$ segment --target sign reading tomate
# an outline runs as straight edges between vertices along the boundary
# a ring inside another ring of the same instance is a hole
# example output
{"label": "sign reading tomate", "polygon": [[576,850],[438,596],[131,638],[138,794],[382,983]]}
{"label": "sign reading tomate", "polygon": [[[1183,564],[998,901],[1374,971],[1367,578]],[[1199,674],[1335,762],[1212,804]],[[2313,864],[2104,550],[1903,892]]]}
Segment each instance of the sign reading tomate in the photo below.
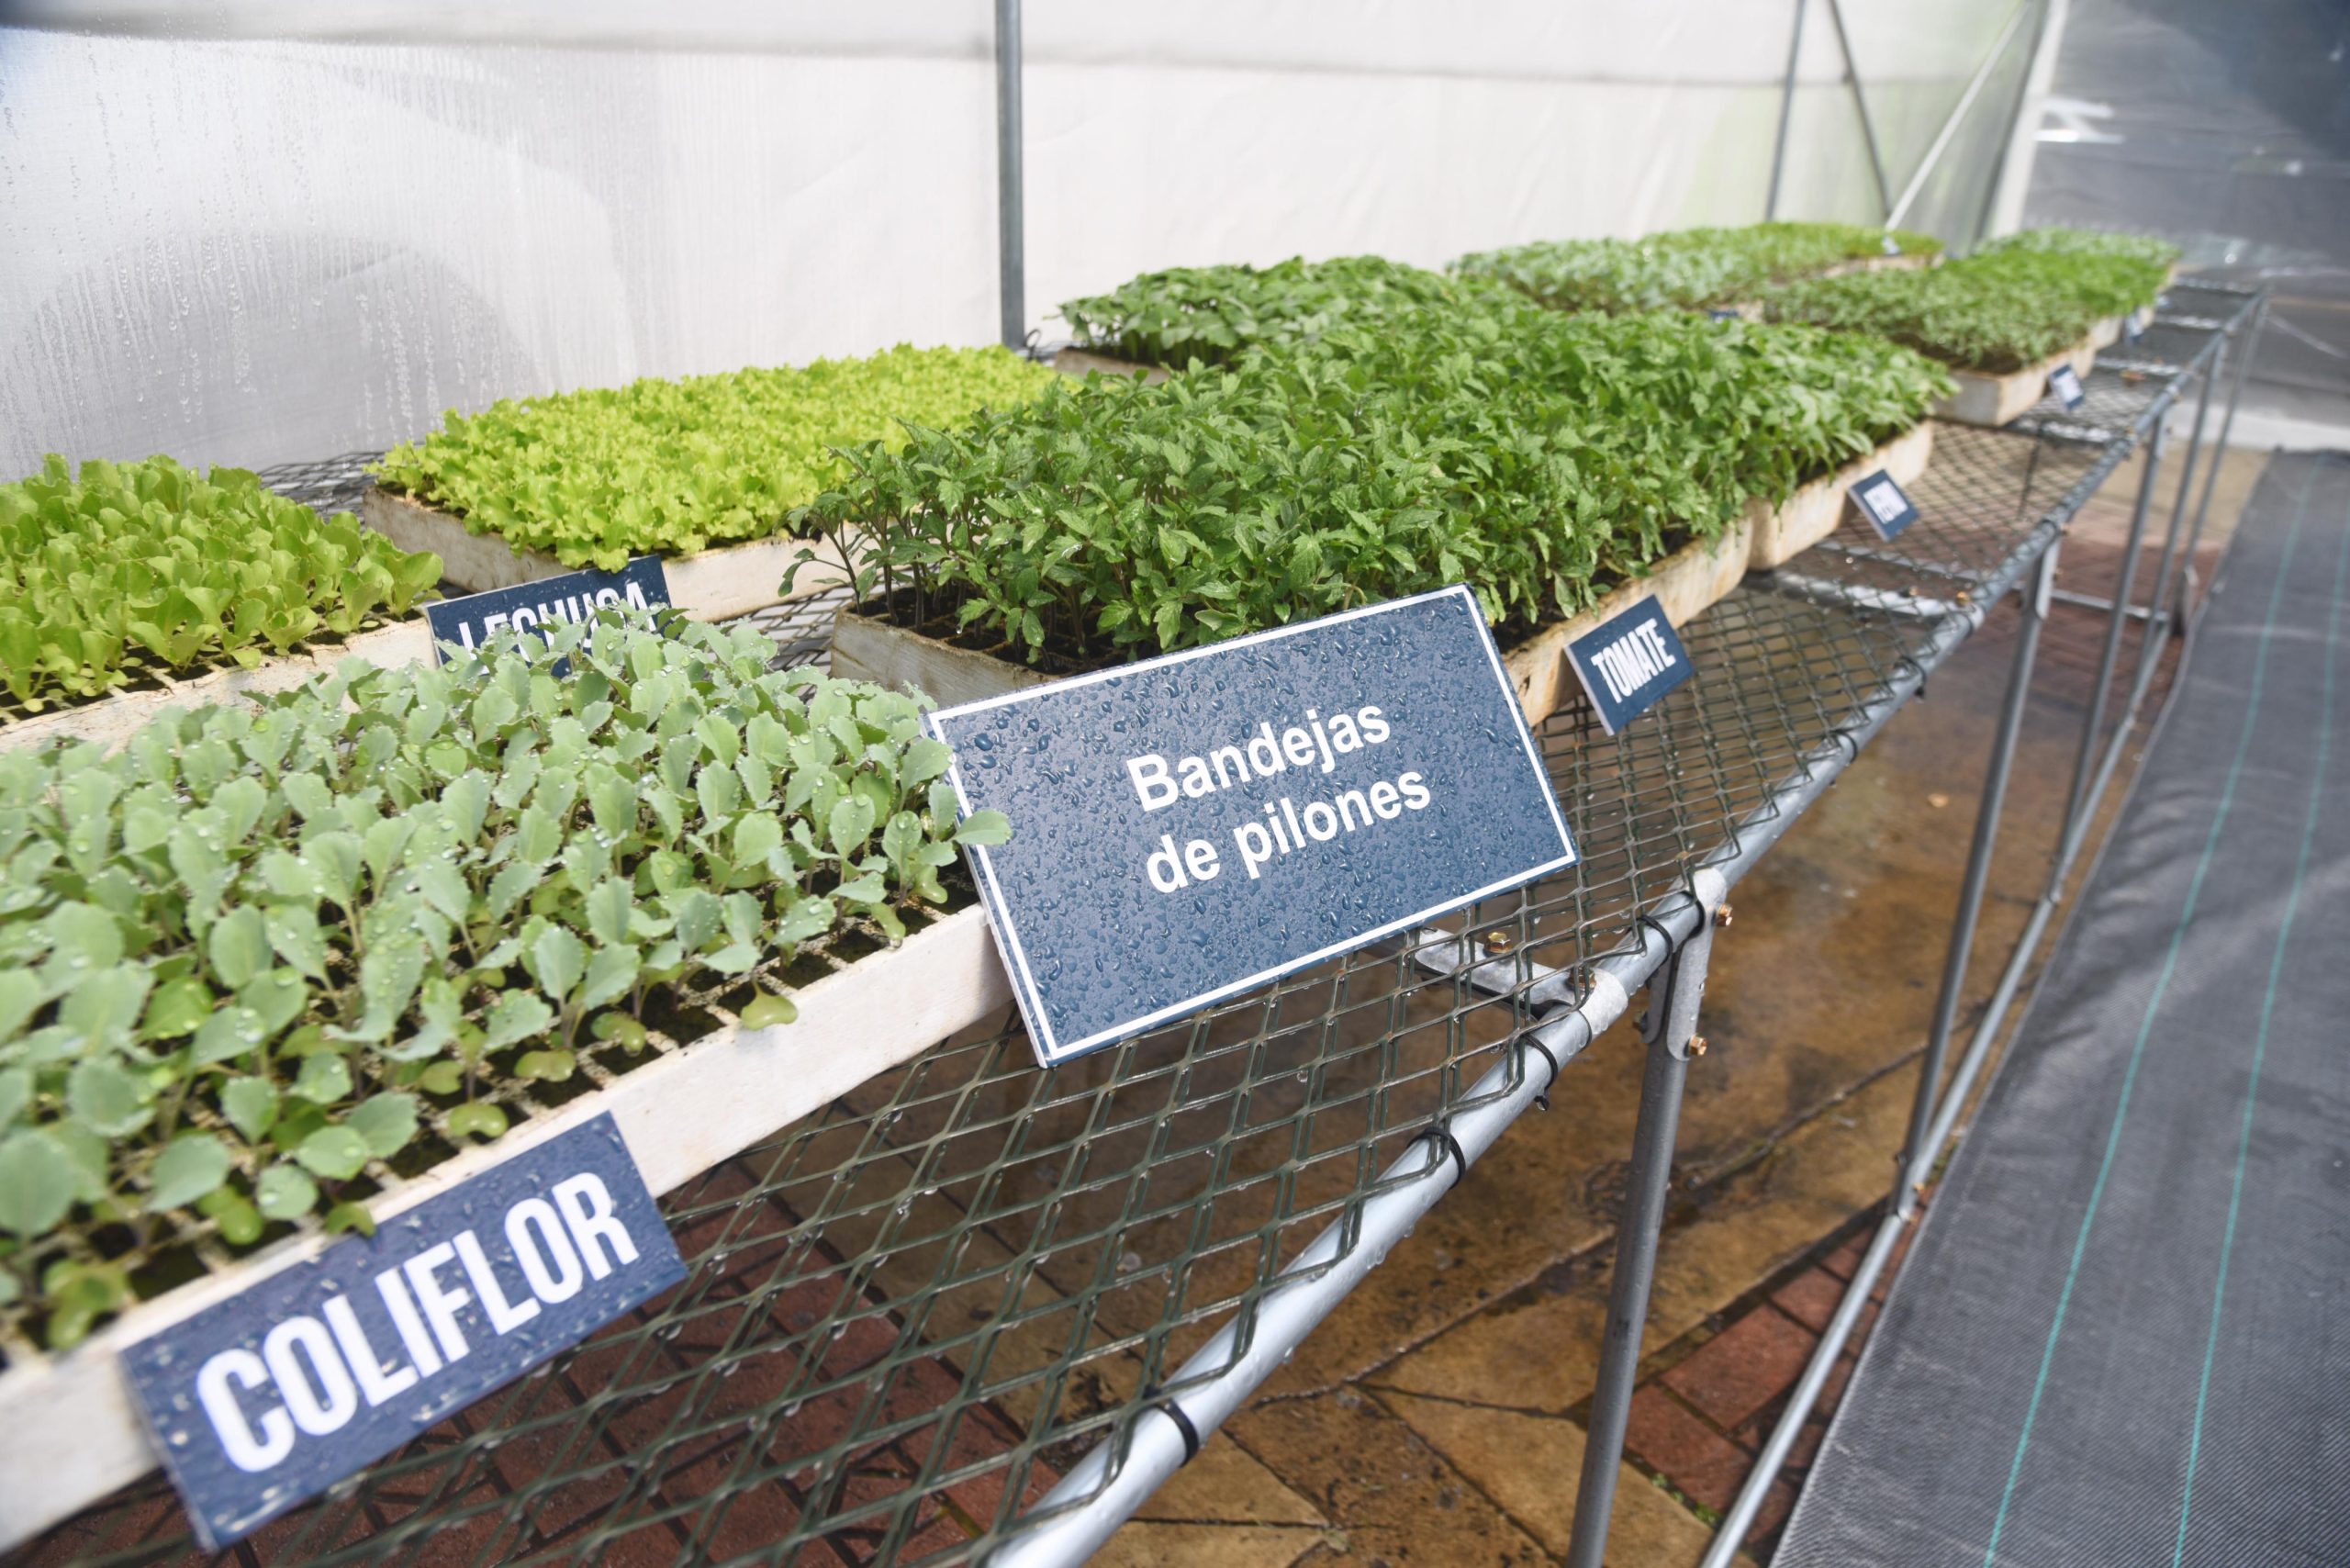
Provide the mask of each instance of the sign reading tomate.
{"label": "sign reading tomate", "polygon": [[216,1551],[381,1456],[683,1278],[681,1258],[608,1114],[564,1132],[382,1222],[374,1238],[348,1238],[125,1349],[121,1361],[204,1546]]}

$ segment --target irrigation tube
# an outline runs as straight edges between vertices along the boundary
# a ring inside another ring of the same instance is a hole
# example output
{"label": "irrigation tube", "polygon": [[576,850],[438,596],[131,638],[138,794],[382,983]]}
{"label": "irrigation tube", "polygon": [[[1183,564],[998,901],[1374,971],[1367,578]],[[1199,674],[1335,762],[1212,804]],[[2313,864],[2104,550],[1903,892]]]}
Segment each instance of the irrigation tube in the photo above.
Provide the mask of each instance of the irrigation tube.
{"label": "irrigation tube", "polygon": [[[1245,1343],[1237,1323],[1227,1325],[1167,1380],[1181,1392],[1158,1402],[1125,1434],[1113,1432],[1094,1447],[1030,1513],[1038,1522],[991,1551],[989,1568],[1035,1568],[1082,1562],[1191,1456],[1529,1106],[1549,1094],[1550,1077],[1527,1066],[1545,1052],[1562,1066],[1627,1011],[1630,993],[1672,957],[1704,916],[1833,781],[2059,536],[2060,522],[2121,457],[2120,443],[2031,532],[1960,612],[1938,625],[1857,719],[1804,755],[1800,773],[1762,801],[1732,835],[1729,854],[1692,874],[1690,890],[1666,895],[1637,926],[1640,946],[1596,961],[1580,1003],[1553,1011],[1518,1037],[1518,1048],[1488,1069],[1462,1097],[1466,1107],[1442,1124],[1451,1142],[1419,1138],[1382,1174],[1383,1186],[1351,1214],[1330,1225],[1289,1265],[1263,1298]],[[1450,934],[1428,933],[1429,946],[1460,955],[1468,982],[1497,995],[1518,995],[1524,960],[1475,960]]]}

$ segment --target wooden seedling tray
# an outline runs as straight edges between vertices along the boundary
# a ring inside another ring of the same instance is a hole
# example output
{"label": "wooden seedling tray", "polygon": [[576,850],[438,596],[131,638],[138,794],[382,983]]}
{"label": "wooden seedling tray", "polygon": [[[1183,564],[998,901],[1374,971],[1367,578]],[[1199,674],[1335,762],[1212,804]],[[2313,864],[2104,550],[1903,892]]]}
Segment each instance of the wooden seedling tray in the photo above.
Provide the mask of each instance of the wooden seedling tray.
{"label": "wooden seedling tray", "polygon": [[429,659],[432,652],[427,622],[420,614],[408,621],[362,633],[344,642],[312,646],[266,661],[251,669],[232,666],[208,670],[182,680],[162,676],[153,688],[129,690],[20,718],[0,726],[0,750],[59,739],[98,742],[111,748],[120,745],[166,708],[218,703],[240,696],[256,696],[292,689],[333,668],[344,658],[357,656],[380,666],[395,666]]}
{"label": "wooden seedling tray", "polygon": [[1753,530],[1748,569],[1765,570],[1781,565],[1833,534],[1840,525],[1852,485],[1863,476],[1883,469],[1907,489],[1927,469],[1934,442],[1931,421],[1922,421],[1913,429],[1826,476],[1805,484],[1785,501],[1774,508],[1759,498],[1749,501],[1748,517]]}
{"label": "wooden seedling tray", "polygon": [[2041,401],[2046,394],[2048,376],[2061,364],[2069,364],[2086,382],[2098,353],[2093,335],[2070,348],[2016,371],[1997,375],[1957,370],[1952,372],[1960,387],[1956,394],[1935,406],[1935,417],[1966,424],[1995,427],[2007,425]]}
{"label": "wooden seedling tray", "polygon": [[[1674,626],[1690,621],[1733,588],[1746,571],[1751,521],[1742,516],[1718,541],[1693,543],[1662,560],[1647,577],[1624,583],[1574,619],[1550,623],[1502,654],[1529,723],[1535,724],[1571,700],[1579,689],[1563,658],[1567,644],[1645,596],[1654,595]],[[953,644],[844,606],[835,621],[832,657],[834,676],[922,690],[946,707],[1045,684],[1058,678],[983,648]]]}
{"label": "wooden seedling tray", "polygon": [[[845,580],[838,564],[828,557],[804,567],[788,595],[780,590],[782,580],[811,539],[783,537],[714,547],[688,556],[663,559],[673,604],[697,621],[722,621],[836,587]],[[362,521],[408,551],[432,551],[442,557],[445,580],[471,593],[517,586],[576,570],[541,551],[513,546],[497,536],[470,533],[462,521],[407,497],[370,487],[360,503]]]}
{"label": "wooden seedling tray", "polygon": [[[793,1024],[753,1031],[732,1024],[430,1170],[369,1204],[378,1223],[599,1114],[611,1113],[649,1189],[662,1194],[920,1051],[1008,1007],[1012,997],[980,907],[974,904],[792,992],[800,1015]],[[157,1467],[151,1437],[116,1359],[118,1350],[322,1250],[331,1240],[312,1228],[135,1308],[71,1351],[49,1356],[22,1350],[0,1377],[0,1550],[10,1548]]]}

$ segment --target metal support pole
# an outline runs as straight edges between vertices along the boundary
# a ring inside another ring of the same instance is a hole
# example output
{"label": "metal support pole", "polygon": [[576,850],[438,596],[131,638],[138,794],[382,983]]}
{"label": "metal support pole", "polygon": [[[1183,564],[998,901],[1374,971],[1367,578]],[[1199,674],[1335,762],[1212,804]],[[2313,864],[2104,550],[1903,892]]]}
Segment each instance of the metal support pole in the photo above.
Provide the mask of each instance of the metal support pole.
{"label": "metal support pole", "polygon": [[1005,346],[1017,350],[1025,346],[1027,332],[1024,305],[1024,221],[1023,153],[1021,0],[994,0],[999,199],[1000,291],[1002,339]]}
{"label": "metal support pole", "polygon": [[1777,212],[1797,80],[1807,0],[1795,0],[1792,32],[1783,88],[1782,102],[1766,198],[1765,220],[1774,219]]}
{"label": "metal support pole", "polygon": [[2019,3],[2013,10],[1935,136],[1907,185],[1890,208],[1884,227],[1897,228],[1953,140],[1995,67],[2003,57],[2029,7]]}
{"label": "metal support pole", "polygon": [[1648,1052],[1631,1161],[1629,1190],[1618,1230],[1617,1257],[1569,1551],[1567,1568],[1602,1568],[1654,1274],[1688,1062],[1702,1047],[1692,1045],[1707,972],[1713,932],[1712,909],[1706,908],[1691,936],[1651,983]]}
{"label": "metal support pole", "polygon": [[1846,66],[1846,79],[1851,88],[1882,208],[1890,216],[1893,200],[1873,121],[1841,8],[1841,0],[1828,0],[1828,9]]}
{"label": "metal support pole", "polygon": [[2133,579],[2164,442],[2160,423],[2155,424],[2146,448],[2146,465],[2135,499],[2111,614],[2101,655],[2060,837],[2071,841],[2076,818],[2081,814],[2100,749],[2109,685],[2118,658],[2130,586]]}
{"label": "metal support pole", "polygon": [[[2138,666],[2133,680],[2132,708],[2124,719],[2134,715],[2135,705],[2150,678],[2151,669],[2176,622],[2170,600],[2174,577],[2181,559],[2179,548],[2198,467],[2205,444],[2204,438],[2212,388],[2227,364],[2227,344],[2224,337],[2201,379],[2186,455],[2176,491],[2153,590],[2147,600],[2148,630],[2140,645]],[[2132,599],[2131,584],[2120,584],[2120,597],[2126,607]]]}
{"label": "metal support pole", "polygon": [[1931,1126],[1949,1043],[1963,994],[2035,661],[2040,634],[2049,614],[2059,548],[2053,542],[2042,556],[2032,586],[2021,595],[2021,616],[2015,655],[1983,788],[1960,900],[1902,1156],[1905,1167],[1916,1161]]}
{"label": "metal support pole", "polygon": [[2241,392],[2254,360],[2267,315],[2268,303],[2265,295],[2254,309],[2251,328],[2239,353],[2220,432],[2214,443],[2210,462],[2184,553],[2187,568],[2181,575],[2181,601],[2178,608],[2178,624],[2189,624],[2185,593],[2219,471],[2228,448]]}

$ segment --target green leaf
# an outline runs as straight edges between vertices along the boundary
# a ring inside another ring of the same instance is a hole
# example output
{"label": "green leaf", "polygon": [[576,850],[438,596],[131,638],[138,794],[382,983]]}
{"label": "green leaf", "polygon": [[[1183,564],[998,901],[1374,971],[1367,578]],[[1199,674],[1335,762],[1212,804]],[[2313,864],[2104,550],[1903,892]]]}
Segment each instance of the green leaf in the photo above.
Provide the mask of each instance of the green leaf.
{"label": "green leaf", "polygon": [[992,846],[1008,842],[1011,836],[1011,823],[1002,812],[991,810],[980,810],[963,819],[955,834],[955,841],[959,844],[976,846]]}
{"label": "green leaf", "polygon": [[772,813],[750,812],[737,819],[733,831],[732,857],[738,866],[753,866],[764,863],[769,855],[782,846],[786,836],[782,823]]}
{"label": "green leaf", "polygon": [[107,969],[120,961],[123,952],[120,926],[114,916],[102,909],[81,903],[64,903],[53,911],[44,924],[52,945],[52,964],[62,964],[70,976]]}
{"label": "green leaf", "polygon": [[371,1153],[364,1137],[348,1126],[329,1126],[308,1135],[295,1152],[298,1162],[316,1176],[330,1180],[347,1180],[360,1173]]}
{"label": "green leaf", "polygon": [[28,1240],[47,1234],[64,1217],[78,1189],[73,1163],[62,1147],[46,1131],[28,1129],[17,1131],[0,1142],[0,1227]]}
{"label": "green leaf", "polygon": [[444,1096],[457,1092],[463,1086],[463,1070],[461,1064],[453,1060],[443,1059],[429,1064],[417,1080],[418,1086],[427,1093],[437,1096]]}
{"label": "green leaf", "polygon": [[861,796],[853,793],[843,797],[832,809],[827,825],[829,842],[837,854],[847,855],[862,845],[874,827],[876,813],[871,802]]}
{"label": "green leaf", "polygon": [[229,911],[214,923],[207,936],[207,953],[213,970],[223,984],[231,990],[240,989],[262,972],[269,963],[271,949],[263,909],[247,904]]}
{"label": "green leaf", "polygon": [[214,1012],[196,1032],[190,1054],[190,1065],[200,1069],[247,1055],[261,1044],[263,1035],[258,1018],[250,1009],[235,1004]]}
{"label": "green leaf", "polygon": [[413,1094],[389,1090],[372,1096],[354,1108],[347,1119],[347,1126],[364,1140],[372,1155],[386,1159],[408,1145],[417,1134],[419,1124],[419,1105]]}
{"label": "green leaf", "polygon": [[364,1009],[362,1017],[352,1029],[336,1032],[341,1037],[371,1044],[390,1038],[417,994],[430,956],[420,935],[384,939],[367,952],[360,966],[360,990]]}
{"label": "green leaf", "polygon": [[352,1093],[352,1082],[348,1064],[339,1053],[320,1052],[304,1058],[290,1092],[319,1105],[329,1106],[338,1103]]}
{"label": "green leaf", "polygon": [[642,1050],[650,1043],[648,1033],[638,1020],[618,1013],[608,1013],[599,1017],[593,1028],[595,1037],[601,1040],[616,1041],[631,1051]]}
{"label": "green leaf", "polygon": [[554,1019],[554,1011],[539,996],[527,992],[517,991],[505,994],[492,1006],[485,1021],[484,1051],[492,1053],[543,1034]]}
{"label": "green leaf", "polygon": [[233,1247],[248,1247],[259,1240],[264,1229],[263,1216],[252,1203],[228,1186],[217,1187],[197,1203],[199,1211],[215,1221],[222,1240]]}
{"label": "green leaf", "polygon": [[766,1029],[790,1024],[797,1021],[798,1012],[795,1002],[789,996],[762,991],[742,1010],[740,1016],[743,1026],[751,1029]]}
{"label": "green leaf", "polygon": [[272,1220],[286,1221],[296,1219],[313,1211],[319,1200],[319,1193],[311,1176],[293,1164],[274,1163],[262,1172],[255,1185],[255,1201],[261,1214]]}
{"label": "green leaf", "polygon": [[65,1350],[81,1343],[99,1319],[128,1303],[131,1293],[118,1266],[109,1264],[84,1265],[77,1262],[68,1265],[62,1277],[43,1280],[50,1295],[50,1314],[44,1338],[50,1350]]}
{"label": "green leaf", "polygon": [[352,1233],[373,1238],[376,1232],[376,1226],[371,1214],[363,1203],[346,1202],[333,1205],[322,1218],[322,1226],[327,1235]]}
{"label": "green leaf", "polygon": [[18,969],[0,970],[0,1041],[14,1038],[44,998],[42,985],[29,970]]}
{"label": "green leaf", "polygon": [[508,1119],[502,1109],[494,1103],[476,1101],[453,1109],[447,1117],[447,1126],[453,1136],[476,1137],[483,1141],[493,1141],[507,1130]]}
{"label": "green leaf", "polygon": [[622,995],[635,983],[640,972],[640,957],[635,947],[625,946],[599,949],[589,960],[587,975],[573,1001],[580,1009],[601,1007]]}
{"label": "green leaf", "polygon": [[146,1084],[113,1060],[91,1057],[76,1063],[68,1076],[67,1106],[76,1120],[93,1132],[112,1139],[141,1128],[152,1117]]}
{"label": "green leaf", "polygon": [[299,976],[291,969],[274,969],[254,980],[237,993],[237,1005],[250,1012],[264,1036],[275,1036],[299,1017],[308,1002],[309,992]]}
{"label": "green leaf", "polygon": [[279,1102],[276,1088],[266,1079],[248,1076],[232,1078],[223,1083],[218,1092],[224,1114],[248,1142],[258,1143],[273,1126],[278,1114]]}
{"label": "green leaf", "polygon": [[588,932],[599,944],[609,947],[628,940],[633,901],[630,887],[625,881],[615,879],[599,882],[588,891],[586,901],[586,916]]}
{"label": "green leaf", "polygon": [[139,1034],[147,1040],[178,1039],[196,1031],[213,1012],[213,996],[199,976],[186,975],[159,984],[150,996]]}
{"label": "green leaf", "polygon": [[276,954],[301,974],[322,983],[327,980],[328,948],[313,910],[298,905],[281,905],[271,908],[264,918],[269,943]]}
{"label": "green leaf", "polygon": [[173,1138],[157,1157],[150,1170],[150,1190],[146,1206],[151,1213],[188,1205],[213,1192],[226,1180],[231,1165],[229,1148],[215,1134],[198,1131],[184,1133]]}
{"label": "green leaf", "polygon": [[552,926],[543,932],[530,948],[533,970],[543,989],[553,1002],[561,1004],[577,986],[585,972],[588,952],[585,944],[566,927]]}
{"label": "green leaf", "polygon": [[787,911],[777,933],[777,940],[785,945],[795,945],[807,941],[831,928],[836,917],[835,906],[826,898],[810,897],[795,901]]}
{"label": "green leaf", "polygon": [[565,1082],[572,1077],[576,1066],[576,1057],[572,1051],[562,1049],[543,1049],[524,1053],[517,1061],[516,1070],[522,1078],[551,1082]]}

